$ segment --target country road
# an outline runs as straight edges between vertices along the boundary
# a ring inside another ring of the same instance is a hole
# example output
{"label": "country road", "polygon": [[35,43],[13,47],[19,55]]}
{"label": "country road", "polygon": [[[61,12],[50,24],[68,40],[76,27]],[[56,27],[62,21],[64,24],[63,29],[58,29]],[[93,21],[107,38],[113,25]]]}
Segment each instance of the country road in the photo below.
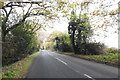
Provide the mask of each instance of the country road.
{"label": "country road", "polygon": [[89,78],[93,80],[95,80],[95,78],[118,78],[118,68],[117,68],[103,64],[98,63],[89,61],[83,59],[77,58],[74,57],[61,54],[58,54],[54,52],[46,50],[45,50],[41,52],[40,55],[35,58],[31,67],[30,68],[26,77],[29,78]]}

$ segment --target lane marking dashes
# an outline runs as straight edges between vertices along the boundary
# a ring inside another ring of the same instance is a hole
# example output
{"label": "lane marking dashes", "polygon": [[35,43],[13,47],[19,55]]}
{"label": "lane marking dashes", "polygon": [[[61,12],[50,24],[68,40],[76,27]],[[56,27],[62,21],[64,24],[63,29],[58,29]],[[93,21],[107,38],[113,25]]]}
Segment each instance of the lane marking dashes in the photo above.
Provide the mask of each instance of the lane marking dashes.
{"label": "lane marking dashes", "polygon": [[86,74],[83,75],[93,80],[96,80],[94,79],[90,76]]}
{"label": "lane marking dashes", "polygon": [[47,54],[51,55],[52,56],[54,55],[50,54],[47,50]]}
{"label": "lane marking dashes", "polygon": [[66,65],[67,65],[67,63],[58,58],[56,58],[56,59]]}
{"label": "lane marking dashes", "polygon": [[[54,58],[66,65],[69,65],[67,63],[58,58]],[[91,79],[94,80],[96,79],[94,79],[90,76],[86,74],[83,75],[86,76],[86,77]],[[52,56],[54,55],[51,54],[47,51],[48,54]],[[76,70],[72,69],[73,70],[76,72],[79,73],[79,71],[75,71]]]}

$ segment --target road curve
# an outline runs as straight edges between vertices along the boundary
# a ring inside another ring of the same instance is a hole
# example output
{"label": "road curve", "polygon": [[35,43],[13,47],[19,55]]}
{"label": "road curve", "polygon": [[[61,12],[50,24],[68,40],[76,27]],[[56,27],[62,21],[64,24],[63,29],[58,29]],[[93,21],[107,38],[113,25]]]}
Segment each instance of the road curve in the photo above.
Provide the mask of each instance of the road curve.
{"label": "road curve", "polygon": [[47,50],[43,50],[45,51],[42,51],[40,55],[36,57],[31,66],[26,77],[27,78],[89,78],[93,80],[95,80],[97,78],[118,78],[118,68],[117,68],[103,64],[98,63],[89,61],[83,59],[77,58],[74,57],[61,54],[58,54],[54,52]]}

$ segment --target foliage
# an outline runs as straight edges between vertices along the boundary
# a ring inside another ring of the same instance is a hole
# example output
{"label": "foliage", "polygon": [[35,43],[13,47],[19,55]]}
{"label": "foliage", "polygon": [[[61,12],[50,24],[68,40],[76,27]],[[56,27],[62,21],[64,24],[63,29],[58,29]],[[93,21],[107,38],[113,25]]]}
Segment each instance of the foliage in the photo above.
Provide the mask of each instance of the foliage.
{"label": "foliage", "polygon": [[[2,70],[2,78],[25,78],[26,76],[26,74],[34,58],[38,55],[39,55],[40,52],[36,52],[32,54],[17,62],[11,65],[3,67]],[[1,77],[1,76],[0,75],[0,77]]]}
{"label": "foliage", "polygon": [[92,36],[92,32],[93,32],[89,23],[89,19],[87,15],[88,14],[85,14],[81,15],[81,13],[78,17],[74,11],[72,11],[70,20],[68,28],[68,32],[70,35],[70,37],[72,44],[75,54],[78,54],[80,52],[81,53],[85,53],[86,50],[85,45],[85,44],[89,42],[89,38]]}
{"label": "foliage", "polygon": [[[50,45],[53,49],[65,52],[68,52],[66,51],[71,52],[72,51],[71,42],[69,37],[70,37],[68,34],[57,31],[53,31],[49,36],[48,38],[48,42],[51,43]],[[49,48],[50,48],[50,47],[49,46]]]}
{"label": "foliage", "polygon": [[[47,19],[53,19],[57,17],[57,15],[55,11],[57,11],[58,8],[54,6],[51,5],[55,2],[51,1],[32,1],[28,2],[30,1],[21,2],[13,1],[15,2],[10,1],[8,2],[1,2],[0,5],[1,5],[0,8],[1,15],[0,16],[2,24],[2,40],[5,42],[6,35],[12,30],[19,26],[20,25],[24,22],[28,20],[31,17],[39,16],[43,16]],[[59,5],[65,4],[63,3]],[[19,12],[18,10],[19,8]]]}
{"label": "foliage", "polygon": [[120,66],[119,62],[119,58],[120,54],[116,53],[107,54],[101,55],[84,55],[71,53],[66,53],[66,52],[63,54],[68,55],[69,55],[82,58],[87,60],[96,61],[94,62],[104,63],[109,65],[116,66],[116,67]]}
{"label": "foliage", "polygon": [[62,34],[62,32],[55,30],[57,31],[53,31],[48,37],[48,41],[55,41],[55,38],[60,35]]}
{"label": "foliage", "polygon": [[55,50],[58,50],[64,52],[71,52],[72,50],[71,42],[68,34],[63,33],[59,35],[55,38],[55,45],[54,46]]}
{"label": "foliage", "polygon": [[50,50],[54,49],[54,45],[56,45],[55,40],[56,37],[62,33],[63,32],[58,31],[54,31],[50,34],[49,35],[47,38],[47,42],[43,43],[43,44],[46,48],[47,49],[52,49]]}
{"label": "foliage", "polygon": [[3,66],[6,65],[8,65],[17,61],[23,58],[29,54],[30,54],[37,50],[38,46],[36,42],[36,40],[35,33],[32,33],[28,30],[30,29],[30,25],[26,25],[24,24],[23,26],[23,24],[19,26],[18,27],[11,31],[11,33],[7,34],[6,37],[6,41],[7,42],[3,43],[3,54],[2,56]]}
{"label": "foliage", "polygon": [[[10,63],[20,59],[28,54],[29,54],[34,51],[38,47],[36,43],[35,31],[41,28],[41,23],[39,26],[38,24],[39,20],[36,25],[36,23],[29,24],[25,23],[25,26],[23,23],[29,20],[30,17],[41,16],[39,17],[43,16],[47,19],[53,19],[59,16],[58,12],[65,13],[63,14],[68,15],[69,11],[76,7],[80,10],[87,9],[89,5],[91,2],[88,0],[89,1],[84,0],[84,2],[83,3],[79,3],[71,2],[67,2],[62,0],[58,0],[55,2],[53,0],[47,1],[41,2],[43,1],[37,2],[21,2],[20,4],[17,2],[7,2],[5,5],[4,2],[0,3],[3,6],[0,6],[0,10],[1,14],[0,16],[2,24],[1,28],[2,30],[3,50],[3,60],[5,64],[10,64]],[[60,33],[54,32],[56,33],[51,34],[51,36],[50,41],[53,42],[49,44],[54,44],[53,46],[58,49],[62,51],[66,51],[67,50],[66,48],[68,47],[68,50],[72,50],[71,47],[71,43],[73,44],[73,48],[76,54],[77,53],[81,53],[86,54],[86,52],[91,53],[90,49],[94,49],[96,50],[92,52],[95,54],[97,54],[97,49],[98,51],[102,49],[98,47],[102,45],[99,45],[95,43],[89,43],[89,38],[92,34],[92,32],[91,27],[89,23],[89,18],[91,17],[88,18],[87,14],[90,14],[92,19],[97,19],[94,17],[103,17],[98,19],[98,21],[102,21],[104,19],[102,24],[100,23],[99,27],[109,25],[107,24],[113,25],[113,23],[117,22],[116,15],[119,11],[119,8],[115,10],[109,11],[110,10],[105,8],[109,8],[111,2],[110,2],[106,4],[101,3],[104,1],[100,0],[100,1],[101,2],[97,1],[97,4],[100,3],[100,5],[96,7],[99,9],[91,10],[92,12],[86,11],[89,13],[77,16],[74,11],[70,16],[70,21],[69,25],[70,25],[68,30],[70,35],[71,42],[70,42],[68,36],[61,36]],[[88,48],[86,47],[91,45],[95,47],[94,48],[88,47]],[[109,15],[113,20],[108,19]],[[56,41],[55,38],[57,37],[60,38]],[[93,22],[96,24],[97,22],[94,20]],[[92,2],[92,3],[96,5],[95,2]],[[21,13],[19,13],[18,9],[19,9]],[[112,50],[108,52],[114,52]],[[58,47],[59,45],[59,49]]]}
{"label": "foliage", "polygon": [[96,58],[97,59],[113,59],[118,58],[118,55],[120,54],[116,53],[110,53],[112,54],[104,55],[93,55],[92,57]]}
{"label": "foliage", "polygon": [[[30,22],[31,16],[33,18],[37,16],[43,17],[43,16],[47,19],[53,19],[57,17],[57,12],[61,12],[59,11],[65,12],[61,10],[65,7],[67,3],[61,0],[58,1],[57,0],[55,4],[54,1],[37,1],[39,2],[33,1],[18,2],[14,1],[16,2],[8,1],[10,2],[4,2],[0,3],[0,10],[1,14],[0,16],[2,24],[1,28],[2,30],[2,39],[3,47],[2,45],[3,51],[3,65],[8,65],[15,62],[16,61],[24,57],[28,54],[32,53],[38,47],[36,43],[35,31],[36,31],[41,28],[41,24],[37,24],[41,21],[37,21],[33,19],[34,20]],[[27,21],[30,21],[29,25]],[[57,5],[59,6],[56,6]],[[33,22],[34,21],[36,22]]]}
{"label": "foliage", "polygon": [[110,47],[112,48],[106,48],[106,51],[109,53],[118,53],[118,49],[114,47]]}
{"label": "foliage", "polygon": [[87,43],[85,44],[86,50],[86,54],[91,55],[96,55],[103,54],[107,54],[107,53],[104,49],[106,48],[104,44],[98,43],[94,43],[90,42],[92,43]]}

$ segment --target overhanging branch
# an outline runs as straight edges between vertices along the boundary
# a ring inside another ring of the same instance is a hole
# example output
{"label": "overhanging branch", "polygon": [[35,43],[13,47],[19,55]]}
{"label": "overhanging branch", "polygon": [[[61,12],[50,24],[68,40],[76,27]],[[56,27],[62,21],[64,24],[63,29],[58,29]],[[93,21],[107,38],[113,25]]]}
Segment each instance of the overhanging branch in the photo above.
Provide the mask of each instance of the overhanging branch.
{"label": "overhanging branch", "polygon": [[22,7],[25,6],[21,4],[25,3],[28,4],[28,3],[32,4],[36,4],[41,5],[39,4],[44,2],[42,1],[28,1],[26,2],[10,2],[4,6],[0,7],[0,9],[2,9],[6,7],[12,7],[13,6]]}

